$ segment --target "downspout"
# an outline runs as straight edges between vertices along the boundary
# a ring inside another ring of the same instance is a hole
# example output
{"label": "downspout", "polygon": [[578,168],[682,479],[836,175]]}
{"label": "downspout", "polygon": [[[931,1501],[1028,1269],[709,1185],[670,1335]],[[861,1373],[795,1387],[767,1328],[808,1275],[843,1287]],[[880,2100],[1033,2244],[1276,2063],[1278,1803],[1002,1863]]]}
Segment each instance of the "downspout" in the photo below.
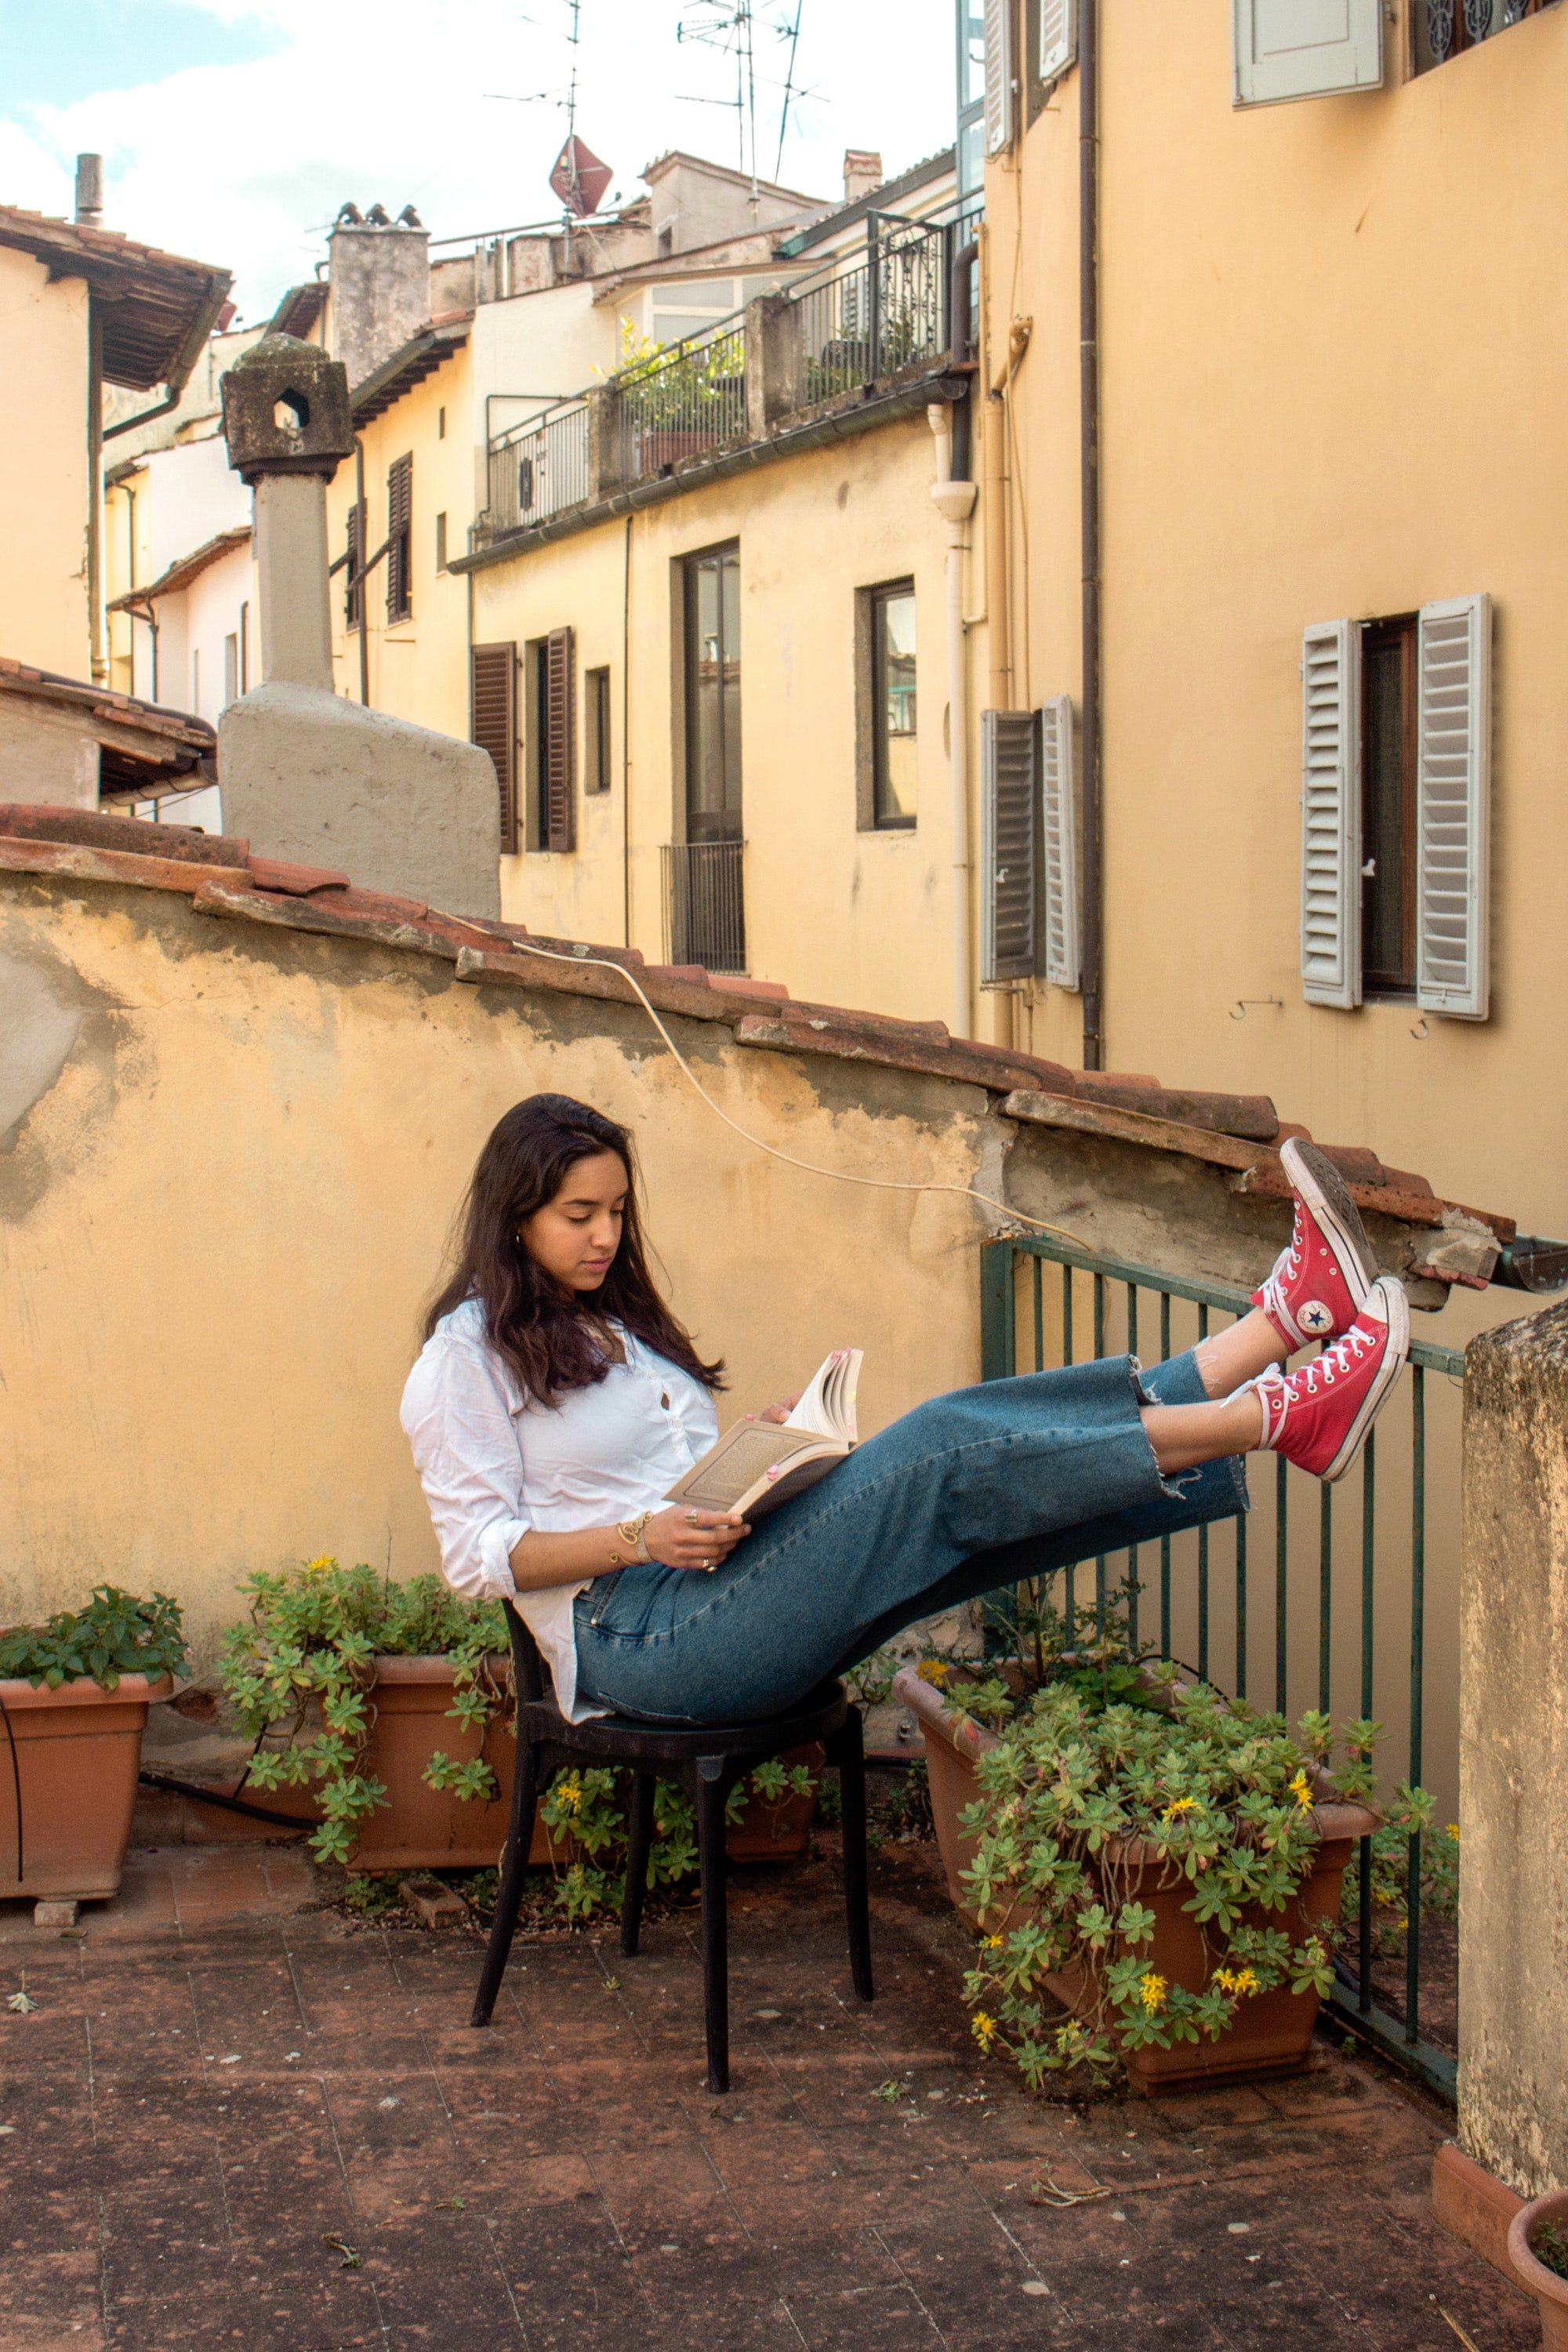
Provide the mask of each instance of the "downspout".
{"label": "downspout", "polygon": [[108,683],[102,588],[102,315],[96,299],[89,308],[87,440],[89,494],[86,562],[90,674],[93,684],[102,687]]}
{"label": "downspout", "polygon": [[1082,1057],[1086,1070],[1104,1067],[1103,988],[1103,872],[1102,856],[1100,366],[1098,301],[1098,0],[1085,0],[1080,16],[1079,73],[1079,128],[1080,481],[1082,572]]}
{"label": "downspout", "polygon": [[969,543],[968,529],[977,495],[976,484],[954,476],[952,420],[949,404],[940,401],[928,405],[927,415],[936,444],[937,478],[930,493],[947,527],[945,583],[950,803],[952,878],[952,956],[950,1027],[953,1036],[967,1038],[973,1034],[972,991],[971,866],[968,752],[969,729],[966,649],[963,614],[963,556]]}
{"label": "downspout", "polygon": [[[369,708],[368,658],[369,604],[367,581],[370,565],[362,544],[360,554],[360,595],[359,662],[362,707]],[[357,433],[354,436],[356,521],[356,545],[366,536],[367,511],[364,484],[364,457],[362,439]]]}
{"label": "downspout", "polygon": [[[135,520],[136,495],[133,478],[125,483],[128,520],[128,554],[127,590],[130,594],[135,591],[136,545]],[[135,617],[133,610],[128,605],[126,614],[128,632],[129,659],[128,690],[133,698],[135,694]]]}
{"label": "downspout", "polygon": [[631,633],[630,600],[633,513],[628,509],[625,518],[623,607],[622,723],[623,754],[623,927],[625,946],[629,950],[632,942],[630,797],[631,757],[629,726],[629,698]]}

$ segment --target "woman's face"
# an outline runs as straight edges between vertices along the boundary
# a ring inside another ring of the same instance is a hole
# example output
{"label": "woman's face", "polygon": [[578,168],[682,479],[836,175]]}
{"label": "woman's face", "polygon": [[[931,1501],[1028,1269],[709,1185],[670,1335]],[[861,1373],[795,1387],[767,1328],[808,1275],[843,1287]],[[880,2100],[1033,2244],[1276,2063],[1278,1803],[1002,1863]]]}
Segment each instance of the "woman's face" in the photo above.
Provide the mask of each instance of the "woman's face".
{"label": "woman's face", "polygon": [[626,1166],[617,1152],[606,1150],[574,1162],[553,1200],[521,1223],[519,1234],[530,1256],[567,1292],[588,1293],[600,1288],[616,1255],[621,1240],[629,1181]]}

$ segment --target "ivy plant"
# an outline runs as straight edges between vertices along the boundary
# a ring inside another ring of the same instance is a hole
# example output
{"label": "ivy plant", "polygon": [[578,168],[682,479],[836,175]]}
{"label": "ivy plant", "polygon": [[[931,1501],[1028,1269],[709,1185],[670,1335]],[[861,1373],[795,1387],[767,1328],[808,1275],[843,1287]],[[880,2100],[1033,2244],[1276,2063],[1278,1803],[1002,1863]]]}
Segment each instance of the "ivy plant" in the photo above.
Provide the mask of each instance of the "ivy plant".
{"label": "ivy plant", "polygon": [[0,1633],[0,1678],[23,1678],[56,1690],[69,1680],[89,1678],[106,1690],[114,1690],[124,1674],[139,1674],[153,1679],[185,1671],[188,1655],[178,1602],[162,1593],[145,1601],[110,1584],[94,1588],[89,1602],[79,1612],[58,1612],[41,1625],[16,1627]]}
{"label": "ivy plant", "polygon": [[[454,1696],[447,1714],[466,1730],[479,1730],[514,1707],[506,1621],[501,1603],[464,1601],[435,1573],[395,1586],[364,1563],[348,1569],[324,1555],[293,1570],[258,1572],[239,1588],[251,1602],[248,1620],[228,1632],[220,1673],[239,1725],[258,1742],[247,1778],[254,1788],[310,1787],[324,1816],[309,1841],[319,1860],[348,1863],[362,1822],[387,1801],[386,1784],[363,1769],[374,1721],[375,1661],[378,1655],[440,1655],[454,1667]],[[541,1808],[542,1819],[571,1850],[572,1859],[557,1873],[555,1900],[572,1920],[584,1919],[619,1901],[628,1827],[617,1775],[589,1769],[557,1777]],[[649,1886],[672,1883],[696,1867],[695,1823],[691,1807],[678,1790],[658,1783]],[[466,1801],[493,1800],[499,1792],[495,1773],[481,1755],[461,1761],[437,1748],[422,1769],[426,1784]],[[809,1770],[775,1762],[760,1765],[731,1796],[730,1817],[736,1820],[752,1792],[773,1804],[812,1787]]]}
{"label": "ivy plant", "polygon": [[[961,1818],[978,1842],[967,1881],[984,1930],[976,1964],[964,1981],[973,2032],[983,2050],[1006,2048],[1030,2084],[1079,2063],[1104,2074],[1127,2053],[1219,2037],[1246,2001],[1280,1986],[1324,1993],[1332,1979],[1332,1923],[1294,1938],[1283,1920],[1313,1866],[1320,1838],[1314,1808],[1321,1801],[1371,1801],[1377,1724],[1353,1721],[1336,1738],[1326,1715],[1304,1715],[1298,1729],[1205,1685],[1178,1682],[1174,1666],[1131,1661],[1114,1641],[1044,1660],[1047,1679],[1034,1690],[1017,1675],[951,1688],[949,1703],[995,1730],[998,1742],[976,1762],[981,1795]],[[1144,1896],[1174,1886],[1201,1930],[1206,1966],[1196,1989],[1173,1982],[1154,1964],[1155,1914]],[[1407,1832],[1429,1820],[1432,1801],[1402,1782],[1387,1815]],[[1064,2023],[1046,1979],[1077,1975],[1084,1987],[1076,2016]]]}

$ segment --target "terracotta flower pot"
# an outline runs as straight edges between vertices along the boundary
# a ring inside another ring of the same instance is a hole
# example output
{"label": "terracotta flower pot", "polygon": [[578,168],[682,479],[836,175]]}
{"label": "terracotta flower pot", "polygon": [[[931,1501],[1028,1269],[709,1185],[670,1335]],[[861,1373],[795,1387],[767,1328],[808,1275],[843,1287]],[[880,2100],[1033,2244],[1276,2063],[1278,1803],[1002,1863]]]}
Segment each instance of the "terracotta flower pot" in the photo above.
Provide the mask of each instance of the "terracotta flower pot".
{"label": "terracotta flower pot", "polygon": [[0,1897],[103,1899],[119,1890],[136,1795],[142,1738],[150,1705],[172,1696],[173,1678],[126,1675],[112,1692],[86,1678],[69,1680],[56,1690],[18,1678],[0,1681]]}
{"label": "terracotta flower pot", "polygon": [[[507,1836],[513,1784],[515,1745],[509,1719],[499,1714],[480,1731],[448,1717],[455,1687],[452,1663],[447,1656],[377,1656],[372,1697],[374,1722],[361,1769],[386,1785],[386,1801],[362,1822],[350,1869],[356,1873],[441,1868],[477,1869],[496,1867]],[[754,1795],[727,1836],[727,1853],[733,1861],[788,1860],[804,1853],[815,1799],[815,1792],[771,1804]],[[463,1764],[482,1755],[499,1783],[496,1798],[462,1800],[452,1791],[432,1790],[422,1777],[431,1754],[437,1750]],[[321,1818],[315,1789],[294,1788],[258,1793],[258,1801],[313,1824]],[[564,1865],[575,1857],[571,1840],[553,1840],[542,1820],[536,1819],[530,1864]],[[821,1769],[822,1750],[817,1747],[795,1751],[781,1760]]]}
{"label": "terracotta flower pot", "polygon": [[1568,2352],[1568,2281],[1548,2268],[1531,2250],[1531,2237],[1544,2223],[1555,2221],[1568,2229],[1568,2189],[1558,2189],[1533,2200],[1520,2210],[1510,2224],[1507,2241],[1508,2253],[1521,2283],[1535,2296],[1540,2315],[1543,2352]]}
{"label": "terracotta flower pot", "polygon": [[[1305,2064],[1321,2000],[1312,1990],[1298,1994],[1284,1985],[1242,2001],[1231,2026],[1216,2039],[1127,2052],[1123,2061],[1131,2084],[1149,2095],[1204,2082],[1296,2071]],[[994,1734],[952,1711],[937,1690],[906,1668],[894,1679],[893,1696],[919,1717],[924,1737],[934,1827],[952,1901],[972,1929],[981,1923],[961,1877],[973,1863],[978,1840],[958,1825],[961,1812],[982,1793],[975,1769],[978,1759],[998,1744]],[[1146,1867],[1136,1897],[1156,1915],[1150,1965],[1172,1983],[1196,1993],[1206,1982],[1210,1959],[1202,1929],[1183,1906],[1191,1890],[1184,1874],[1172,1874],[1168,1884],[1159,1883],[1164,1869],[1153,1846],[1142,1841],[1111,1842],[1111,1859]],[[1297,1945],[1315,1927],[1338,1918],[1342,1878],[1357,1839],[1375,1829],[1377,1816],[1362,1806],[1325,1803],[1314,1809],[1321,1838],[1312,1869],[1283,1912],[1258,1913],[1256,1924],[1279,1927]],[[1079,1969],[1047,1979],[1051,1993],[1077,2014],[1091,2004],[1097,1973]]]}

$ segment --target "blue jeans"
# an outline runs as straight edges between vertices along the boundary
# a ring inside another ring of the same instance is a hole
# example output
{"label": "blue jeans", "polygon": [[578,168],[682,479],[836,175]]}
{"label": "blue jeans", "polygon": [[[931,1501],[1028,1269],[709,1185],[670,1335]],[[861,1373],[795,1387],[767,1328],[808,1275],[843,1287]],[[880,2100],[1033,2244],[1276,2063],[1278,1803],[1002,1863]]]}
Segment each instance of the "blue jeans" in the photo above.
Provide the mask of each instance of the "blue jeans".
{"label": "blue jeans", "polygon": [[979,1385],[930,1400],[863,1444],[815,1487],[773,1512],[714,1573],[639,1564],[595,1580],[574,1603],[579,1690],[591,1703],[641,1718],[689,1725],[748,1722],[783,1712],[827,1678],[846,1671],[909,1623],[1025,1578],[1247,1508],[1244,1458],[1229,1457],[1165,1480],[1138,1417],[1142,1404],[1202,1402],[1206,1396],[1190,1351],[1144,1373],[1126,1356]]}

